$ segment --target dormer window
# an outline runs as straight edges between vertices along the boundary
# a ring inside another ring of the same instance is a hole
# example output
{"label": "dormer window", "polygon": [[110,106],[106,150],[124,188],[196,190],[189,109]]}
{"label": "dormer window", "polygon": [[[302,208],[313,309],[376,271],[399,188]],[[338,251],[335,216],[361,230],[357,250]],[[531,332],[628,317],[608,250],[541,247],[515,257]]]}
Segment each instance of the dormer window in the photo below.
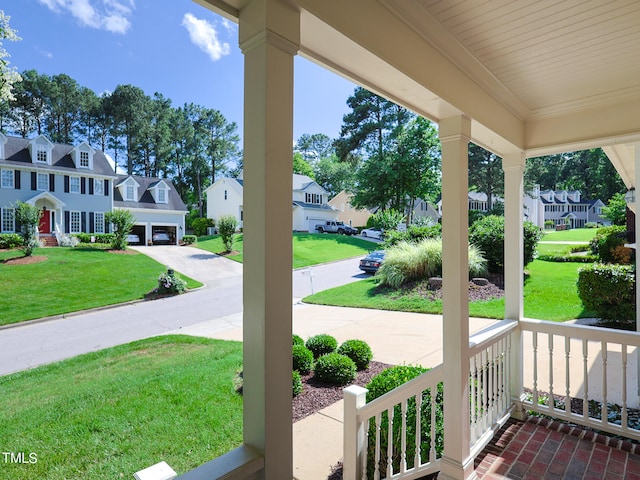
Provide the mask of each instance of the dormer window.
{"label": "dormer window", "polygon": [[322,195],[320,194],[310,193],[306,193],[305,196],[305,201],[306,203],[317,204],[322,204]]}
{"label": "dormer window", "polygon": [[166,189],[162,188],[159,188],[158,191],[158,203],[167,203],[166,196]]}
{"label": "dormer window", "polygon": [[134,201],[135,199],[135,189],[133,185],[128,185],[126,186],[125,197],[125,201]]}
{"label": "dormer window", "polygon": [[80,151],[80,167],[85,168],[89,168],[89,152],[84,151]]}
{"label": "dormer window", "polygon": [[46,145],[37,145],[36,152],[36,162],[39,163],[43,163],[47,164],[48,162],[48,149]]}
{"label": "dormer window", "polygon": [[123,201],[128,202],[134,202],[139,200],[139,194],[138,190],[141,185],[132,177],[128,177],[117,185],[117,188]]}

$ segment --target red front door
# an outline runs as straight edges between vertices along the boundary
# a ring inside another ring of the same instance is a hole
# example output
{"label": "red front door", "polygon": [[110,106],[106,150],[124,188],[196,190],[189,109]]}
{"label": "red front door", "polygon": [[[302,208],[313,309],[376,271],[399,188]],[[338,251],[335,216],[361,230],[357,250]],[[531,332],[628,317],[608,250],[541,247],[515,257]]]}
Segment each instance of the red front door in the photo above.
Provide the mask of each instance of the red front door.
{"label": "red front door", "polygon": [[43,213],[40,221],[39,228],[39,232],[42,233],[47,234],[51,233],[51,212],[45,208],[43,208]]}

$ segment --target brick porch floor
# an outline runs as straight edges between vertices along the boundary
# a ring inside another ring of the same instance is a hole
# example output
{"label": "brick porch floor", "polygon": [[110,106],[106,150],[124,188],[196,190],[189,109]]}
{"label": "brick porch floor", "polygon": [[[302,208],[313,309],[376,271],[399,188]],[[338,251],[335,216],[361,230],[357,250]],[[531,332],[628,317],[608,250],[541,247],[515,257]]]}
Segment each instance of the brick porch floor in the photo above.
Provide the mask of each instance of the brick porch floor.
{"label": "brick porch floor", "polygon": [[578,480],[640,480],[640,445],[633,444],[562,423],[531,416],[526,422],[509,421],[499,432],[476,460],[476,470],[480,480],[558,480],[563,479]]}

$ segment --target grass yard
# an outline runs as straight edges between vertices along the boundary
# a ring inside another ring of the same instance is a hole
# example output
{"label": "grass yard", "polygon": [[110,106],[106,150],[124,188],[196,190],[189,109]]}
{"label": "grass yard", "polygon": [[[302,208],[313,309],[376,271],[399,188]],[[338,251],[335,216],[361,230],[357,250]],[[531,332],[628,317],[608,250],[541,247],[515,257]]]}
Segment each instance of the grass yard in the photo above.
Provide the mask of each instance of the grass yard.
{"label": "grass yard", "polygon": [[[46,261],[25,265],[2,264],[2,260],[23,256],[20,250],[0,251],[0,284],[4,287],[0,298],[0,325],[4,325],[39,318],[140,299],[147,293],[157,287],[157,277],[166,270],[165,266],[140,253],[118,254],[96,249],[56,247],[36,250],[33,256],[46,256]],[[184,276],[189,288],[194,288],[202,284]]]}
{"label": "grass yard", "polygon": [[[376,249],[377,244],[355,236],[351,237],[334,234],[293,233],[293,268],[299,268],[348,258],[366,254],[371,251]],[[196,245],[197,247],[213,253],[221,253],[224,249],[221,237],[217,236],[200,237]],[[243,261],[243,234],[235,234],[233,250],[238,253],[226,256],[227,258],[241,262]]]}
{"label": "grass yard", "polygon": [[[572,319],[593,316],[592,312],[584,311],[576,290],[577,270],[583,265],[576,263],[557,263],[535,260],[526,268],[531,273],[524,286],[524,313],[525,317],[555,321],[564,321]],[[443,302],[426,300],[412,291],[396,291],[380,294],[375,280],[371,278],[320,292],[314,295],[304,298],[305,302],[319,304],[353,307],[441,314]],[[504,318],[504,299],[471,302],[469,306],[471,316],[487,318]]]}
{"label": "grass yard", "polygon": [[592,238],[596,235],[598,229],[594,228],[576,228],[578,229],[573,229],[561,231],[549,230],[544,230],[545,235],[540,242],[564,241],[578,242],[588,244]]}
{"label": "grass yard", "polygon": [[28,462],[32,453],[37,462],[21,464],[5,463],[0,464],[0,477],[15,480],[45,479],[49,480],[133,478],[135,472],[163,460],[180,474],[240,446],[242,442],[242,398],[234,389],[234,376],[241,367],[242,351],[240,343],[185,336],[165,336],[143,340],[0,378],[0,444],[4,452],[23,452]]}

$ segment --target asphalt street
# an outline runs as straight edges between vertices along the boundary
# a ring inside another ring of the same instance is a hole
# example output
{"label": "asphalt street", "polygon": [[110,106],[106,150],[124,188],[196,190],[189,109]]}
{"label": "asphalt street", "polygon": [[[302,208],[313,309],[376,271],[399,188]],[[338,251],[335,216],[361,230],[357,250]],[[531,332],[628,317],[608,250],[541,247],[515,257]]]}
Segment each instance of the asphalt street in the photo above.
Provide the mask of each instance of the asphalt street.
{"label": "asphalt street", "polygon": [[[232,315],[242,311],[242,264],[190,247],[154,246],[150,247],[135,247],[140,251],[183,274],[205,283],[205,287],[187,294],[154,301],[142,301],[96,310],[71,314],[64,317],[0,329],[0,376],[93,351],[176,330],[205,321],[222,331],[242,325],[238,315]],[[293,302],[314,292],[355,281],[366,277],[358,268],[358,258],[355,258],[293,271]]]}

